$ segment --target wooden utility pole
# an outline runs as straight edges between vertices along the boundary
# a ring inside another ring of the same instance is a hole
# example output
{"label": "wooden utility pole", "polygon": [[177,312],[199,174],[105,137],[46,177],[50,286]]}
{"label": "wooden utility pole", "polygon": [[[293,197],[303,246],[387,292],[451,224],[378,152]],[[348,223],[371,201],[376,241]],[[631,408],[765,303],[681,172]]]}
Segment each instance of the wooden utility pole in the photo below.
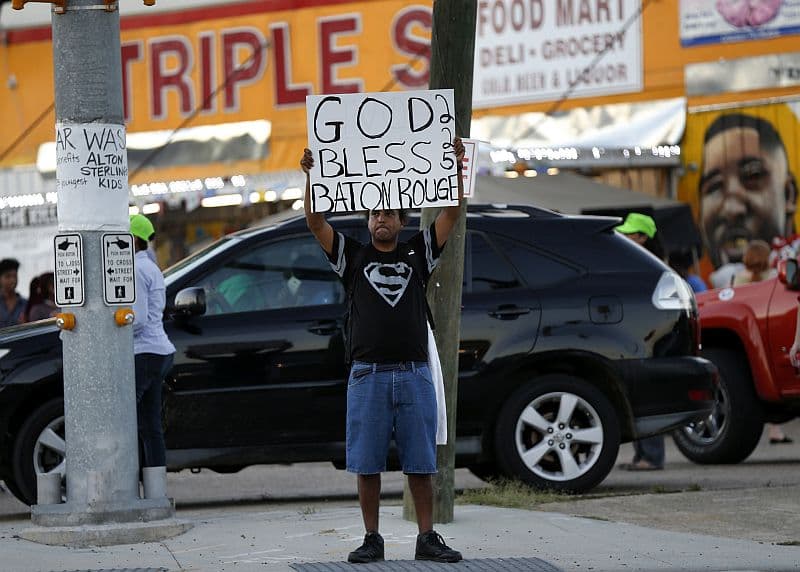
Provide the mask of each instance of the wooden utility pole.
{"label": "wooden utility pole", "polygon": [[[462,201],[460,219],[451,233],[439,264],[429,283],[428,296],[436,327],[435,336],[443,371],[448,419],[448,444],[437,448],[438,472],[434,479],[434,503],[433,518],[435,523],[447,523],[453,521],[455,438],[458,377],[458,354],[460,334],[460,317],[464,260],[466,216],[466,201]],[[472,90],[476,21],[476,0],[434,0],[429,89],[454,89],[456,135],[464,138],[469,137],[472,111]],[[408,520],[416,520],[411,496],[406,484],[403,517]],[[429,208],[422,211],[421,226],[425,228],[430,225],[440,210]]]}

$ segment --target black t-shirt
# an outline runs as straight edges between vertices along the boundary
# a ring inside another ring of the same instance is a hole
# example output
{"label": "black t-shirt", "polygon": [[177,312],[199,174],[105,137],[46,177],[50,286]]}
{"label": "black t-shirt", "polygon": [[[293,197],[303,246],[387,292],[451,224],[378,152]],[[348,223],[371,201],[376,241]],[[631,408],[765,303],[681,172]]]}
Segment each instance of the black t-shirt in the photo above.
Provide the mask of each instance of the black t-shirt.
{"label": "black t-shirt", "polygon": [[[407,243],[402,243],[392,252],[379,252],[371,243],[365,244],[337,232],[334,237],[332,253],[329,257],[331,265],[342,281],[353,302],[350,316],[349,339],[351,359],[375,363],[385,363],[401,361],[427,361],[427,317],[424,285],[438,262],[440,254],[435,233],[435,222],[430,227],[416,234]],[[422,273],[421,277],[415,276],[416,272]]]}

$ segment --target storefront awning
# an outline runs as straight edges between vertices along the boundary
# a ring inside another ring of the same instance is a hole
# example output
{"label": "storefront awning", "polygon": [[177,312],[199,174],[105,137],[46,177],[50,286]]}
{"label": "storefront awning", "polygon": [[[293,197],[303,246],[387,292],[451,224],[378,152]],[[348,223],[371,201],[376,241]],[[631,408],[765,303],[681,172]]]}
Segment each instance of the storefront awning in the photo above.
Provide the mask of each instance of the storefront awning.
{"label": "storefront awning", "polygon": [[680,160],[680,142],[686,125],[686,98],[676,98],[638,103],[622,103],[574,109],[552,113],[531,112],[512,116],[489,115],[472,120],[471,137],[488,142],[493,146],[511,150],[523,161],[575,168],[593,166],[617,167],[632,166],[678,165]]}
{"label": "storefront awning", "polygon": [[562,172],[555,175],[544,175],[531,178],[479,177],[476,182],[475,198],[470,202],[512,204],[528,204],[568,214],[604,215],[624,217],[628,212],[639,212],[654,217],[662,245],[666,253],[694,250],[699,254],[702,250],[702,239],[693,218],[690,206],[680,201],[652,196],[603,184],[582,176]]}

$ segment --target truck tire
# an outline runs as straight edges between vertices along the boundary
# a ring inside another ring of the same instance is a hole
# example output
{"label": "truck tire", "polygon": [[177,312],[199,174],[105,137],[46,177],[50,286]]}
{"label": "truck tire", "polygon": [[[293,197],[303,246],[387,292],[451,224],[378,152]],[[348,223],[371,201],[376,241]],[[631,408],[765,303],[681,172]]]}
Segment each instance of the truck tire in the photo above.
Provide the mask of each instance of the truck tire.
{"label": "truck tire", "polygon": [[22,501],[30,505],[36,504],[37,494],[36,472],[58,472],[65,475],[64,418],[64,410],[62,398],[57,398],[46,402],[30,414],[16,435],[12,461],[15,482]]}
{"label": "truck tire", "polygon": [[747,359],[743,353],[729,349],[709,347],[701,351],[701,355],[715,364],[720,373],[719,385],[716,392],[714,409],[708,416],[698,421],[687,425],[673,432],[673,438],[679,450],[690,460],[699,464],[733,464],[741,462],[749,456],[758,444],[764,425],[763,411],[755,391]]}
{"label": "truck tire", "polygon": [[587,491],[603,481],[612,469],[619,451],[620,433],[618,416],[609,400],[601,391],[582,379],[564,374],[549,374],[527,384],[511,395],[501,410],[495,436],[495,448],[501,470],[506,474],[536,488],[574,493]]}

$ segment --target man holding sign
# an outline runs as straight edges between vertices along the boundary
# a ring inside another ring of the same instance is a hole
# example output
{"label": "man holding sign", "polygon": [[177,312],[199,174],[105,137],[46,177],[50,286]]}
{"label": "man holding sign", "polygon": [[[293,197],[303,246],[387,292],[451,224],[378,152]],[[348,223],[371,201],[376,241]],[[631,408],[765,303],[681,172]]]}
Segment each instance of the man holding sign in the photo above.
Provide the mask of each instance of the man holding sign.
{"label": "man holding sign", "polygon": [[[306,149],[300,164],[307,175],[305,211],[308,226],[326,253],[332,266],[344,283],[348,297],[348,319],[346,327],[346,352],[351,365],[347,397],[347,470],[358,475],[359,500],[366,531],[364,543],[349,555],[348,561],[362,563],[384,560],[383,540],[379,532],[379,510],[381,475],[385,468],[391,438],[395,440],[403,471],[407,476],[416,511],[419,529],[415,559],[448,562],[461,561],[461,554],[447,546],[432,526],[433,493],[431,475],[436,472],[437,414],[436,393],[428,364],[428,333],[425,292],[428,278],[438,262],[441,251],[460,214],[459,202],[463,196],[463,185],[460,174],[465,149],[459,137],[438,147],[438,156],[426,160],[443,168],[443,178],[452,180],[457,193],[429,227],[413,236],[408,242],[400,243],[398,237],[407,220],[405,210],[410,205],[396,193],[369,197],[362,194],[344,210],[362,210],[368,201],[377,201],[367,214],[371,243],[362,244],[333,230],[322,212],[314,212],[313,180],[329,189],[336,187],[335,177],[319,177],[320,164],[331,157],[325,151]],[[390,95],[418,96],[411,94],[353,94],[365,98]],[[412,137],[392,138],[407,147]],[[377,138],[372,144],[385,148],[384,140]],[[388,181],[392,175],[385,172],[380,184]],[[362,126],[371,134],[373,129],[362,121]],[[344,122],[338,126],[344,133],[348,125]],[[335,192],[328,204],[335,205]],[[338,206],[321,210],[337,211]]]}

